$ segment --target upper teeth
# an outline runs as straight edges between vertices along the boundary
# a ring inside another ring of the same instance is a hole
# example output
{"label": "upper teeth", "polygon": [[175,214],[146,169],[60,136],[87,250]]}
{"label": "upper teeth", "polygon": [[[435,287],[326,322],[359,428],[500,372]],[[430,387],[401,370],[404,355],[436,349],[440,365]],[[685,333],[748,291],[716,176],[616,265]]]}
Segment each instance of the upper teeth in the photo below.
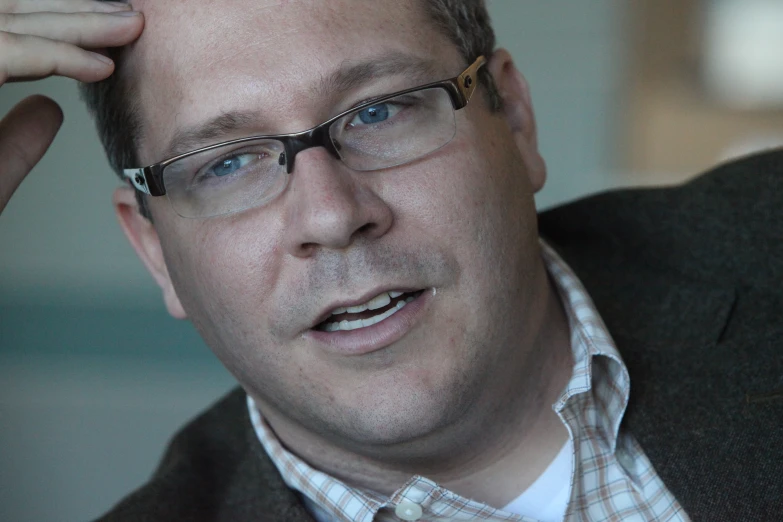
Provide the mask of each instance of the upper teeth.
{"label": "upper teeth", "polygon": [[[399,301],[394,307],[381,314],[365,319],[359,319],[352,321],[345,320],[332,322],[327,322],[324,326],[324,331],[350,330],[370,326],[379,322],[389,317],[401,309],[409,302],[413,300],[414,296],[410,296],[404,300]],[[386,306],[390,303],[392,298],[396,298],[404,294],[403,292],[391,291],[382,293],[363,304],[349,307],[341,307],[336,309],[332,312],[332,316],[346,313],[358,313],[367,310],[375,310]]]}
{"label": "upper teeth", "polygon": [[388,305],[392,299],[400,296],[403,292],[390,291],[392,292],[384,292],[373,298],[368,302],[354,306],[337,308],[332,313],[332,315],[337,315],[345,313],[358,313],[367,310],[373,310],[381,308]]}

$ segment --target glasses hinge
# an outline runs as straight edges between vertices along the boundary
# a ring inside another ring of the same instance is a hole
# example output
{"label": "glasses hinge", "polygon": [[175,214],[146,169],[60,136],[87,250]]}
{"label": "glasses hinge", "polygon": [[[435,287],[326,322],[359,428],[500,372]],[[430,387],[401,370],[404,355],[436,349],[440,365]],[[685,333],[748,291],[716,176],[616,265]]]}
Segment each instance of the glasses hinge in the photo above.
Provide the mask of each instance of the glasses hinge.
{"label": "glasses hinge", "polygon": [[144,193],[149,195],[150,193],[145,173],[143,168],[136,169],[127,169],[123,170],[123,176],[128,179],[135,188],[140,191]]}

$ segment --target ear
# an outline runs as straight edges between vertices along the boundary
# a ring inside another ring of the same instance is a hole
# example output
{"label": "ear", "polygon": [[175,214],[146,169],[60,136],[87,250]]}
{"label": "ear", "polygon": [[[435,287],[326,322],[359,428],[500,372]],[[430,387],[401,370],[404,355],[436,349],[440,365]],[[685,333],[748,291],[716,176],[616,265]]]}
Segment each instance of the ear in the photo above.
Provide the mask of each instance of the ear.
{"label": "ear", "polygon": [[488,69],[493,78],[502,101],[502,111],[512,132],[516,143],[525,162],[532,187],[536,193],[542,188],[546,180],[546,165],[538,149],[537,128],[528,83],[516,67],[511,56],[507,50],[499,49],[493,53],[488,65]]}
{"label": "ear", "polygon": [[164,301],[171,316],[183,320],[187,315],[177,295],[168,272],[158,234],[151,221],[140,214],[134,189],[127,187],[120,187],[114,192],[113,203],[117,217],[124,232],[137,254],[162,290]]}

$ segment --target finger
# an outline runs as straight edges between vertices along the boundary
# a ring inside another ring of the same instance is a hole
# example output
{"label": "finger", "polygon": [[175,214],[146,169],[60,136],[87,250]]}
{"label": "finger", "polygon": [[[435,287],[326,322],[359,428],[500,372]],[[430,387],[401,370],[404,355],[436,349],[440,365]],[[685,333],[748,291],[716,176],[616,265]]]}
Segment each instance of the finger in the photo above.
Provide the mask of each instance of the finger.
{"label": "finger", "polygon": [[122,11],[115,13],[39,13],[17,14],[0,14],[0,31],[18,34],[36,36],[73,44],[81,47],[98,48],[122,46],[131,42],[139,36],[143,27],[143,15],[137,11]]}
{"label": "finger", "polygon": [[87,0],[0,0],[0,12],[5,13],[22,13],[45,12],[67,13],[78,12],[111,12],[127,10],[132,8],[127,2],[119,2]]}
{"label": "finger", "polygon": [[4,208],[13,193],[25,177],[39,161],[52,142],[63,120],[62,112],[58,105],[50,99],[42,96],[31,96],[16,105],[0,123],[0,213]]}
{"label": "finger", "polygon": [[42,78],[53,75],[59,75],[85,82],[99,81],[109,76],[114,71],[114,64],[110,59],[99,54],[86,51],[76,46],[39,37],[0,32],[0,49],[5,49],[0,55],[0,85],[10,80]]}

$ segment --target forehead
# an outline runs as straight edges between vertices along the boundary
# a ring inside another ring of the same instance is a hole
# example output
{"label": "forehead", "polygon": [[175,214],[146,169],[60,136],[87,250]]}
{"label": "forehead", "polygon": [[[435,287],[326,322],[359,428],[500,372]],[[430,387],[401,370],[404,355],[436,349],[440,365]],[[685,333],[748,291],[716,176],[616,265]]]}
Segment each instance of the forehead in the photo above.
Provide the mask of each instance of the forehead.
{"label": "forehead", "polygon": [[[457,51],[447,38],[432,27],[419,0],[370,1],[366,0],[147,0],[133,3],[145,13],[145,29],[133,52],[131,61],[134,78],[137,83],[143,125],[142,156],[155,155],[155,144],[164,142],[178,128],[195,125],[222,112],[257,109],[267,124],[278,120],[277,133],[301,130],[313,122],[292,117],[292,109],[303,116],[326,101],[314,95],[313,86],[347,63],[365,61],[391,53],[403,53],[438,63],[458,61]],[[453,75],[453,67],[444,67]]]}

